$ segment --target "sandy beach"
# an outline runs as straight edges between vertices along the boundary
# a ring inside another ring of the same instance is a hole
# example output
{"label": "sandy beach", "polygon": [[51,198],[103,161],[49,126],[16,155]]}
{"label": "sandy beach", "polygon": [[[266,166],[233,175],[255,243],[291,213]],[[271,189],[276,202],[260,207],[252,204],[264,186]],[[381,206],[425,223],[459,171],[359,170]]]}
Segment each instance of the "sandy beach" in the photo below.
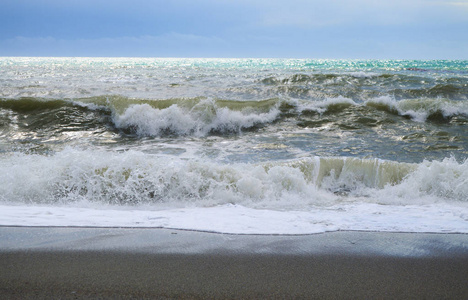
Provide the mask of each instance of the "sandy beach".
{"label": "sandy beach", "polygon": [[360,232],[335,232],[313,235],[286,236],[282,235],[232,235],[163,229],[13,227],[0,227],[0,296],[5,299],[44,298],[183,298],[187,299],[210,298],[222,299],[229,298],[385,298],[465,299],[468,295],[468,236],[461,234],[435,234]]}

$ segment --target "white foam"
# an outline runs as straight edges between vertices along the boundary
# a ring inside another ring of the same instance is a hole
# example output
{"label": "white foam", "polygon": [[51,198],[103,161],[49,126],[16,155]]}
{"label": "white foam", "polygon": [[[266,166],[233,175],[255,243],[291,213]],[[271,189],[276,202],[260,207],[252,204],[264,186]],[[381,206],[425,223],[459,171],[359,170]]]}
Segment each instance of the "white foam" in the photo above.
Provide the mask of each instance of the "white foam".
{"label": "white foam", "polygon": [[436,99],[423,98],[417,99],[397,100],[390,96],[382,96],[365,101],[363,104],[356,102],[349,98],[340,96],[335,98],[329,98],[319,101],[297,101],[293,103],[297,106],[298,113],[307,110],[315,111],[321,114],[324,113],[334,105],[348,105],[353,106],[379,104],[385,106],[390,110],[394,111],[402,116],[410,116],[415,122],[425,122],[431,114],[440,113],[445,117],[450,117],[458,115],[463,115],[468,116],[468,102],[434,98]]}
{"label": "white foam", "polygon": [[310,101],[306,102],[298,103],[298,111],[301,112],[305,110],[310,110],[315,111],[321,114],[325,112],[329,109],[330,106],[343,104],[346,105],[354,105],[352,106],[358,105],[354,100],[341,96],[334,98],[327,98],[323,100],[319,101]]}
{"label": "white foam", "polygon": [[225,205],[207,208],[188,208],[157,211],[153,210],[110,208],[103,209],[76,207],[44,206],[16,206],[0,205],[0,225],[11,226],[67,226],[90,227],[141,227],[164,228],[193,230],[237,234],[309,234],[343,230],[405,232],[468,233],[468,215],[466,207],[462,212],[458,206],[451,206],[436,204],[424,206],[396,206],[358,203],[349,205],[345,204],[324,209],[312,208],[308,211],[281,211],[254,209],[236,205]]}
{"label": "white foam", "polygon": [[271,206],[276,207],[296,205],[303,206],[302,202],[307,194],[307,202],[323,202],[327,193],[318,192],[316,187],[308,182],[298,169],[284,166],[277,166],[267,170],[260,166],[245,164],[227,165],[204,161],[188,160],[156,156],[135,151],[120,153],[92,150],[79,150],[68,148],[52,156],[16,154],[0,158],[0,201],[18,203],[65,203],[88,202],[129,205],[141,203],[175,206],[184,205],[209,206],[227,203],[248,203],[253,206]]}
{"label": "white foam", "polygon": [[374,197],[380,198],[381,203],[401,204],[402,203],[408,204],[415,203],[413,204],[423,203],[452,201],[468,203],[468,159],[461,163],[457,162],[454,158],[446,158],[441,161],[425,161],[418,165],[414,172],[409,173],[400,184],[392,186],[388,186],[384,189],[374,191]]}
{"label": "white foam", "polygon": [[459,115],[463,115],[468,116],[468,105],[466,101],[457,101],[437,98],[433,99],[426,99],[426,98],[402,100],[398,101],[389,96],[383,96],[366,101],[365,104],[372,103],[386,105],[389,109],[397,111],[399,115],[407,115],[417,122],[425,122],[430,115],[439,112],[445,117],[449,117]]}
{"label": "white foam", "polygon": [[272,122],[279,116],[280,112],[278,108],[274,107],[269,112],[263,113],[247,111],[239,111],[231,110],[225,107],[217,107],[214,101],[209,100],[205,100],[195,107],[189,110],[175,104],[165,109],[157,109],[152,107],[148,104],[136,104],[129,107],[121,114],[114,114],[114,121],[117,127],[122,128],[135,128],[138,135],[146,136],[159,136],[165,133],[181,135],[191,135],[202,136],[207,135],[210,131],[231,132],[239,132],[243,129],[252,127],[256,125]]}
{"label": "white foam", "polygon": [[348,74],[354,77],[361,78],[371,78],[379,76],[379,74],[374,72],[364,71],[357,71],[353,72],[346,73],[344,74]]}
{"label": "white foam", "polygon": [[68,148],[51,156],[17,154],[1,156],[0,162],[0,225],[41,226],[85,226],[158,227],[188,229],[231,233],[286,234],[312,233],[336,230],[359,230],[433,232],[468,232],[468,162],[457,162],[454,158],[417,164],[404,164],[378,160],[367,160],[348,158],[314,158],[265,164],[222,164],[200,160],[170,158],[133,151],[120,153],[95,150],[80,150]]}
{"label": "white foam", "polygon": [[409,204],[431,197],[443,202],[451,201],[468,203],[468,161],[460,163],[452,158],[418,164],[408,164],[372,159],[342,158],[313,158],[264,164],[249,164],[245,163],[227,164],[208,161],[161,156],[134,151],[120,153],[97,150],[82,150],[67,148],[51,156],[16,154],[0,157],[0,198],[1,202],[26,203],[71,203],[83,201],[99,203],[131,205],[144,203],[149,204],[210,206],[228,203],[235,203],[257,208],[262,207],[277,209],[284,208],[306,210],[311,206],[329,206],[341,201],[362,201],[358,197],[366,197],[371,203],[388,203],[388,196],[394,203]]}

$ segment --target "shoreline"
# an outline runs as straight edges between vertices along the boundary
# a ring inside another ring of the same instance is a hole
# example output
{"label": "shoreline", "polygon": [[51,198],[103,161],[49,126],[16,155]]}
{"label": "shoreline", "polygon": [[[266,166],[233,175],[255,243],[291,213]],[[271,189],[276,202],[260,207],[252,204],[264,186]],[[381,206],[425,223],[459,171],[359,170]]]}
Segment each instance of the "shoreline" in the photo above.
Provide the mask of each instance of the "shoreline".
{"label": "shoreline", "polygon": [[468,234],[405,233],[340,231],[308,235],[237,235],[166,229],[130,228],[6,227],[0,229],[0,295],[9,299],[40,298],[183,298],[187,299],[208,298],[387,298],[440,298],[462,299],[468,296]]}

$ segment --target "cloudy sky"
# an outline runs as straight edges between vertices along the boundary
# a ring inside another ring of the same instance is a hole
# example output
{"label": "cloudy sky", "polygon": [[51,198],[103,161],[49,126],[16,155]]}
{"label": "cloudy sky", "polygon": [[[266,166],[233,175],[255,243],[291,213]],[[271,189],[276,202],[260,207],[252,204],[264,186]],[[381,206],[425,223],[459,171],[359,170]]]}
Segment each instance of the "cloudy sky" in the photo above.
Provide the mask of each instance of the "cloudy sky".
{"label": "cloudy sky", "polygon": [[150,57],[269,57],[302,58],[452,59],[468,59],[468,0],[242,0],[77,0],[0,0],[0,56],[111,56]]}

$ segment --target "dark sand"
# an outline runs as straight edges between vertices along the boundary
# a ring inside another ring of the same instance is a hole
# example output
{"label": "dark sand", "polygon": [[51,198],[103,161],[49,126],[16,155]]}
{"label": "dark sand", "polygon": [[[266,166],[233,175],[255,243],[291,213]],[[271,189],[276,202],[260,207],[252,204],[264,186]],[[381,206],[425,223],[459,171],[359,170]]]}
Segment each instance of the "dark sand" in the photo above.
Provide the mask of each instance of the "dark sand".
{"label": "dark sand", "polygon": [[0,227],[0,299],[48,298],[191,298],[303,298],[416,299],[468,299],[468,235],[458,234],[427,234],[359,232],[337,232],[313,235],[293,236],[267,236],[233,235],[159,229],[38,228],[29,227]]}

